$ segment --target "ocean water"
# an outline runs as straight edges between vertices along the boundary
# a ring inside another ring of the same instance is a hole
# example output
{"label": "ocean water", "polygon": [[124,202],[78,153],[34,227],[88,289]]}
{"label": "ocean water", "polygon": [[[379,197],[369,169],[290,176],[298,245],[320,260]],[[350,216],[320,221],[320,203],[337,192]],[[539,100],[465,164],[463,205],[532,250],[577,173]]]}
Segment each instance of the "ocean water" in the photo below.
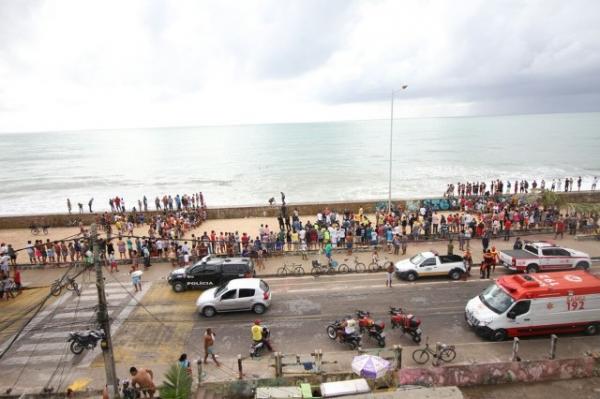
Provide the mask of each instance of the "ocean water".
{"label": "ocean water", "polygon": [[[209,206],[263,204],[273,195],[279,203],[279,191],[285,192],[287,203],[338,200],[387,199],[388,192],[389,142],[390,126],[389,120],[321,123],[111,130],[14,134],[0,134],[0,215],[66,212],[66,198],[86,204],[93,196],[95,210],[108,210],[108,197],[123,196],[128,207],[137,205],[137,199],[146,194],[153,209],[154,197],[202,191]],[[501,179],[547,179],[583,176],[583,188],[589,188],[593,176],[600,175],[600,113],[581,113],[482,117],[399,119],[394,122],[392,198],[409,198],[441,195],[449,182]]]}

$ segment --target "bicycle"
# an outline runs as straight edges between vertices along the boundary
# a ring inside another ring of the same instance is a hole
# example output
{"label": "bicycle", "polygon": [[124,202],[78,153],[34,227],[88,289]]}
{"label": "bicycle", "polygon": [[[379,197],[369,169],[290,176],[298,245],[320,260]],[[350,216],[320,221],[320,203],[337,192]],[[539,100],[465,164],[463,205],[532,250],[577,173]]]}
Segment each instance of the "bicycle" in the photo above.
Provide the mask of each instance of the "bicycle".
{"label": "bicycle", "polygon": [[317,276],[321,274],[331,274],[335,272],[337,266],[337,271],[341,273],[348,273],[350,270],[348,266],[344,264],[338,266],[336,261],[332,260],[326,265],[322,264],[317,260],[312,260],[312,266],[311,273],[313,276]]}
{"label": "bicycle", "polygon": [[74,291],[78,296],[82,295],[78,284],[74,278],[67,277],[66,283],[64,283],[62,278],[54,281],[51,286],[51,294],[54,296],[58,296],[61,294],[63,287],[70,291]]}
{"label": "bicycle", "polygon": [[[354,258],[354,268],[355,272],[365,272],[366,268],[365,264],[361,262],[358,261],[358,257],[356,255]],[[351,268],[344,263],[340,265],[340,269],[343,267],[347,268],[349,271],[350,269]],[[345,261],[348,261],[348,259],[345,259]]]}
{"label": "bicycle", "polygon": [[298,264],[290,263],[292,264],[284,263],[282,267],[278,268],[277,273],[278,276],[285,276],[289,274],[293,274],[295,276],[301,276],[305,274],[305,270],[303,269],[302,265]]}
{"label": "bicycle", "polygon": [[367,270],[370,272],[374,272],[383,271],[387,270],[387,268],[391,263],[393,266],[393,262],[391,261],[386,257],[385,256],[383,260],[384,261],[380,260],[377,262],[371,262],[368,266]]}
{"label": "bicycle", "polygon": [[435,351],[430,348],[428,340],[428,336],[426,340],[425,348],[415,350],[412,355],[414,361],[419,364],[424,364],[428,362],[431,356],[435,359],[439,357],[439,359],[446,363],[450,362],[454,360],[456,356],[455,346],[451,345],[441,344],[440,352],[438,357]]}
{"label": "bicycle", "polygon": [[43,235],[48,235],[48,230],[49,226],[47,225],[39,226],[34,223],[33,222],[30,226],[30,231],[32,235],[38,235],[41,233],[45,234]]}

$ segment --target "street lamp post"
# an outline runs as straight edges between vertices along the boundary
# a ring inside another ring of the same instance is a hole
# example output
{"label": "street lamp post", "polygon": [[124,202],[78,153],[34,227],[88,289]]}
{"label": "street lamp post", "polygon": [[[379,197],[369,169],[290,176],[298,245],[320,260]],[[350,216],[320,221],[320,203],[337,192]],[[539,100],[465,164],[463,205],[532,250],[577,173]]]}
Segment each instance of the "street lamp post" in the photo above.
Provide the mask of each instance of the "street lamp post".
{"label": "street lamp post", "polygon": [[390,142],[389,146],[390,150],[389,159],[389,178],[388,201],[388,213],[391,213],[391,202],[392,180],[392,155],[393,133],[393,124],[394,116],[393,118],[394,108],[394,99],[395,95],[401,91],[406,89],[408,85],[404,85],[399,89],[393,90],[391,96],[391,107],[390,130]]}

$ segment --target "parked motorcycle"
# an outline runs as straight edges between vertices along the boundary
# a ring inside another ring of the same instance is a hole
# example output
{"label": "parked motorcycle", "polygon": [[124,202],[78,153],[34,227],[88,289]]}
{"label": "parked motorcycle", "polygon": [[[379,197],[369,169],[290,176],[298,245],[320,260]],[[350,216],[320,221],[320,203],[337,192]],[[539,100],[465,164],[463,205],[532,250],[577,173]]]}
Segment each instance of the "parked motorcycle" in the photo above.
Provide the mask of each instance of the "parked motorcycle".
{"label": "parked motorcycle", "polygon": [[77,332],[71,332],[68,337],[67,342],[71,342],[70,349],[73,354],[78,355],[82,353],[86,349],[91,350],[95,348],[99,340],[106,338],[104,332],[101,328],[96,330],[89,330]]}
{"label": "parked motorcycle", "polygon": [[250,357],[260,357],[262,353],[262,352],[266,350],[268,346],[267,343],[271,344],[270,343],[269,338],[270,340],[270,331],[267,327],[263,327],[262,332],[262,340],[258,342],[253,342],[250,349]]}
{"label": "parked motorcycle", "polygon": [[382,321],[375,321],[370,317],[370,312],[366,311],[357,310],[356,313],[358,320],[360,331],[362,333],[367,332],[367,335],[377,341],[379,347],[385,347],[386,344],[385,339],[385,332],[383,331],[385,327],[385,323]]}
{"label": "parked motorcycle", "polygon": [[402,308],[396,307],[390,307],[391,323],[392,329],[396,328],[400,328],[403,334],[408,333],[412,338],[415,343],[421,343],[422,330],[420,329],[421,321],[413,315],[404,312]]}
{"label": "parked motorcycle", "polygon": [[358,332],[350,334],[346,334],[343,326],[344,320],[337,320],[331,324],[327,328],[327,334],[330,339],[335,340],[338,336],[338,331],[340,331],[341,342],[349,345],[352,350],[353,350],[361,346],[362,338]]}

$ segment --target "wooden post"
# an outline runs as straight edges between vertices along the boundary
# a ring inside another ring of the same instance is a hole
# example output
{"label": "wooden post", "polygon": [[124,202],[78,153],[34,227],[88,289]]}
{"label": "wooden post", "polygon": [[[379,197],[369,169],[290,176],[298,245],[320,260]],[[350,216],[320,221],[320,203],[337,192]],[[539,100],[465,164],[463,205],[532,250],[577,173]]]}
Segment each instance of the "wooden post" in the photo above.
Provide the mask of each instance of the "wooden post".
{"label": "wooden post", "polygon": [[511,361],[520,361],[520,357],[518,356],[519,346],[519,339],[518,337],[514,337],[513,344],[512,352]]}
{"label": "wooden post", "polygon": [[557,337],[555,334],[552,334],[550,338],[551,339],[550,344],[550,351],[549,358],[551,359],[555,359],[556,355]]}
{"label": "wooden post", "polygon": [[276,378],[279,378],[283,376],[282,365],[282,354],[279,352],[275,352],[274,354],[275,360],[275,364]]}
{"label": "wooden post", "polygon": [[243,379],[242,359],[241,354],[238,354],[237,360],[238,364],[238,370],[239,374],[238,379],[241,380]]}
{"label": "wooden post", "polygon": [[439,366],[440,362],[440,357],[442,346],[443,345],[439,342],[436,342],[436,348],[434,358],[432,362],[432,365],[435,366]]}
{"label": "wooden post", "polygon": [[394,345],[393,347],[395,363],[395,370],[397,371],[401,369],[402,363],[402,351],[403,349],[401,345]]}
{"label": "wooden post", "polygon": [[196,363],[197,365],[197,380],[198,384],[201,384],[202,380],[202,369],[203,365],[202,362],[202,358],[199,358]]}

